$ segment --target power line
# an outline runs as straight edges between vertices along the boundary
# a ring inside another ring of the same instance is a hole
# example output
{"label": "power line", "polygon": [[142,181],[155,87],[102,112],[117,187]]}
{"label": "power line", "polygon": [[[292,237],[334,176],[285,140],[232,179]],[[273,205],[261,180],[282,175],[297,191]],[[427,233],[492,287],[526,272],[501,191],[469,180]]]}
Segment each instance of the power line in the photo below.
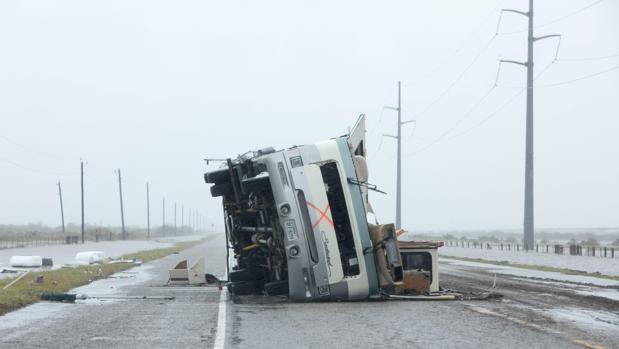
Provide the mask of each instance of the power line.
{"label": "power line", "polygon": [[[597,0],[592,3],[572,12],[565,15],[539,25],[534,26],[534,28],[541,28],[564,20],[582,12],[594,6],[595,6],[604,1],[605,0]],[[527,32],[529,29],[523,29],[521,30],[517,30],[505,32],[497,32],[498,35],[509,35]]]}
{"label": "power line", "polygon": [[52,153],[44,151],[39,150],[29,146],[24,145],[9,138],[3,135],[0,135],[0,138],[13,145],[23,149],[30,152],[44,156],[51,157],[59,158],[72,159],[77,159],[78,157],[62,155]]}
{"label": "power line", "polygon": [[[513,95],[502,105],[479,122],[473,126],[457,134],[450,136],[444,140],[450,140],[461,136],[484,124],[487,121],[496,115],[508,106],[517,99],[517,97],[521,95],[526,89],[525,87],[522,87],[520,91]],[[555,62],[551,62],[542,69],[534,79],[534,81],[543,75]]]}
{"label": "power line", "polygon": [[[545,84],[535,85],[536,88],[546,88],[564,85],[592,78],[619,69],[619,64],[610,68],[594,73],[568,80],[552,83]],[[522,86],[512,85],[498,85],[499,87],[504,88],[511,88],[515,89],[526,88]]]}
{"label": "power line", "polygon": [[485,51],[489,48],[496,38],[496,33],[482,48],[475,56],[473,59],[466,67],[456,78],[455,80],[450,83],[446,89],[441,92],[437,98],[436,98],[419,113],[416,115],[416,119],[428,112],[431,108],[442,100],[451,90],[464,76],[470,69],[478,60]]}
{"label": "power line", "polygon": [[444,139],[449,140],[462,136],[476,128],[482,125],[490,119],[495,116],[512,103],[527,89],[523,88],[511,97],[503,104],[498,108],[489,114],[473,126],[461,132]]}
{"label": "power line", "polygon": [[44,175],[51,175],[55,176],[62,175],[76,175],[76,173],[64,172],[54,172],[41,170],[22,165],[13,161],[4,158],[0,158],[0,161],[10,164],[21,169],[37,173]]}
{"label": "power line", "polygon": [[592,78],[612,71],[619,69],[619,64],[608,69],[598,72],[573,79],[554,83],[544,84],[540,85],[536,85],[536,87],[540,87],[541,88],[559,86],[564,85],[575,82]]}
{"label": "power line", "polygon": [[[424,151],[442,141],[447,141],[461,136],[484,124],[487,121],[499,113],[517,99],[526,89],[523,87],[515,94],[510,97],[507,101],[485,117],[475,125],[457,134],[448,137],[444,137],[455,129],[458,124],[469,116],[491,93],[494,89],[494,86],[484,95],[457,121],[455,125],[452,125],[448,131],[443,133],[440,137],[432,141],[432,143],[414,152],[407,155],[408,158]],[[542,76],[554,63],[554,60],[543,68],[534,79],[535,80]]]}
{"label": "power line", "polygon": [[558,61],[565,62],[571,62],[592,61],[603,60],[608,59],[615,58],[619,57],[619,54],[612,54],[614,55],[609,55],[596,57],[578,58],[563,58],[557,59]]}
{"label": "power line", "polygon": [[484,18],[470,33],[450,56],[441,63],[434,69],[427,74],[422,78],[422,82],[426,80],[433,75],[444,68],[447,64],[461,52],[468,43],[489,19],[493,17],[494,13],[506,0],[499,0],[493,8]]}
{"label": "power line", "polygon": [[429,148],[444,139],[444,137],[450,133],[459,126],[458,125],[471,115],[490,95],[494,90],[496,86],[492,86],[482,97],[475,102],[471,108],[465,113],[449,128],[438,137],[422,148],[408,155],[408,156],[412,156]]}
{"label": "power line", "polygon": [[563,16],[542,24],[535,26],[535,28],[542,28],[560,21],[562,21],[573,16],[582,12],[590,8],[599,4],[605,0],[597,0],[586,6]]}

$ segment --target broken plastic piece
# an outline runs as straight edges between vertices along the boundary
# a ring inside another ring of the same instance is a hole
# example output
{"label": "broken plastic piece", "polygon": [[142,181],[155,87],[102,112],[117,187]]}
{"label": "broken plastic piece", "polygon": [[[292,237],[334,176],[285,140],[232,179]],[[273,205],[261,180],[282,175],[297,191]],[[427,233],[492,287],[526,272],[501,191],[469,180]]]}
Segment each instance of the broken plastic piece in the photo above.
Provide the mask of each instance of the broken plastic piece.
{"label": "broken plastic piece", "polygon": [[40,256],[12,256],[10,259],[9,264],[13,267],[41,267],[43,264],[43,258]]}

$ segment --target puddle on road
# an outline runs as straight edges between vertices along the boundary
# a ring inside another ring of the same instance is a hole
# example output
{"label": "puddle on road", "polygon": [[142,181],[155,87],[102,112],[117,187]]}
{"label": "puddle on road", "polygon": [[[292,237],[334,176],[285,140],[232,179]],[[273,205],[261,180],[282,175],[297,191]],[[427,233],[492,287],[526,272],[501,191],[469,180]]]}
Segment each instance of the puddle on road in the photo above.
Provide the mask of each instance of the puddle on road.
{"label": "puddle on road", "polygon": [[619,333],[619,314],[603,311],[594,311],[577,308],[558,308],[547,310],[546,313],[555,320],[567,322],[571,323],[586,330],[589,329],[602,329],[611,330],[615,333]]}
{"label": "puddle on road", "polygon": [[609,279],[599,278],[593,276],[575,275],[564,274],[557,272],[552,272],[524,269],[515,267],[498,265],[483,263],[456,260],[443,258],[442,261],[454,266],[464,266],[485,269],[490,273],[509,275],[525,278],[531,281],[538,281],[534,279],[549,280],[555,280],[561,282],[580,284],[590,284],[600,286],[619,286],[619,281]]}
{"label": "puddle on road", "polygon": [[[68,315],[71,310],[75,309],[76,304],[81,305],[100,304],[113,302],[126,301],[125,299],[87,299],[85,300],[79,300],[74,304],[50,302],[39,302],[18,310],[11,312],[0,317],[0,330],[5,339],[17,335],[22,334],[44,325],[48,321],[56,321],[61,318]],[[124,272],[120,272],[112,275],[121,277],[119,278],[109,278],[97,280],[89,284],[71,290],[67,293],[84,294],[90,296],[123,296],[122,288],[148,281],[152,270],[155,267],[151,265],[143,265]],[[10,335],[4,331],[11,331]],[[130,275],[132,277],[122,277]]]}

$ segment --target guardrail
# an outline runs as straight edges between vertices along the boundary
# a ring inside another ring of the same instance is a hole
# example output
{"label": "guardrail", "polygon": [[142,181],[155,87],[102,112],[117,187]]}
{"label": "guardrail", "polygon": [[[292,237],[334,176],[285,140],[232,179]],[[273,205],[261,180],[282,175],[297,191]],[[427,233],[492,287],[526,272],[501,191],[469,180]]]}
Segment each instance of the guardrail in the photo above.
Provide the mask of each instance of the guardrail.
{"label": "guardrail", "polygon": [[[618,248],[611,246],[584,246],[577,244],[536,244],[534,249],[528,252],[541,253],[578,256],[586,256],[606,258],[615,258],[615,253]],[[453,247],[470,248],[491,250],[510,251],[524,251],[523,246],[518,243],[491,243],[475,241],[459,241],[446,241],[445,246]]]}
{"label": "guardrail", "polygon": [[27,247],[35,247],[53,245],[58,245],[65,244],[66,242],[65,238],[58,238],[54,237],[54,238],[25,239],[19,240],[0,240],[0,249],[24,248]]}

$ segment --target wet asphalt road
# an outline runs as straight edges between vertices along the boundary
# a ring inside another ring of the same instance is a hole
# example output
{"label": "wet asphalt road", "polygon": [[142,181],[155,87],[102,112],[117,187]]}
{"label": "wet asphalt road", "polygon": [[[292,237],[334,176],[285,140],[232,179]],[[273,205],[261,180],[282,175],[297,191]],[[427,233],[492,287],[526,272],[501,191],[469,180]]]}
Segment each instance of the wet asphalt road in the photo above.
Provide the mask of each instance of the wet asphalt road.
{"label": "wet asphalt road", "polygon": [[[496,314],[504,308],[503,301],[475,301],[420,302],[390,301],[325,303],[313,304],[292,303],[282,298],[251,296],[229,299],[220,305],[220,291],[216,288],[162,287],[167,280],[167,270],[182,258],[204,255],[207,260],[207,272],[223,274],[225,260],[222,237],[218,237],[192,249],[152,262],[111,279],[96,282],[80,290],[92,294],[175,296],[173,301],[139,299],[104,301],[89,301],[71,304],[40,303],[0,318],[0,348],[209,348],[222,346],[228,348],[323,348],[378,347],[439,348],[583,348],[581,340],[588,343],[590,339],[540,326],[530,326],[527,322]],[[447,270],[443,279],[448,283],[449,277]]]}

